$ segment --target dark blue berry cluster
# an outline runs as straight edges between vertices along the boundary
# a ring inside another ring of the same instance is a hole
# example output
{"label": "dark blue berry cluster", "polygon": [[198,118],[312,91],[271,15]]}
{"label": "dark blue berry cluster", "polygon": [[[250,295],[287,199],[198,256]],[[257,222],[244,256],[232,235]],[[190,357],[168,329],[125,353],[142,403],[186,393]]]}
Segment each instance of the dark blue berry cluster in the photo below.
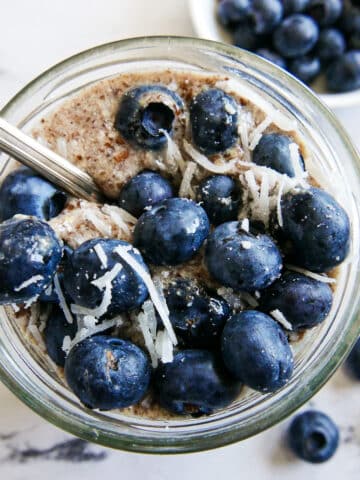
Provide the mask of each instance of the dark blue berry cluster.
{"label": "dark blue berry cluster", "polygon": [[346,92],[360,88],[360,8],[358,2],[346,0],[220,0],[217,9],[218,20],[232,35],[234,45],[251,51],[287,70],[306,84],[311,84],[319,75],[324,74],[326,78],[327,89],[332,92]]}

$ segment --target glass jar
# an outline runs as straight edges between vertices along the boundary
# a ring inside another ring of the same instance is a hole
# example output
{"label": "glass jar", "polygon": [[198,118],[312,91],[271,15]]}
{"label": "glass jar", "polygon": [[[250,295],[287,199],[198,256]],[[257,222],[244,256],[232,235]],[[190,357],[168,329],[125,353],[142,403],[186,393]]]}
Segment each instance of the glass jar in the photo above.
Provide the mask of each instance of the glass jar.
{"label": "glass jar", "polygon": [[[251,436],[271,426],[290,414],[306,401],[324,384],[339,365],[359,334],[360,275],[359,270],[359,230],[360,181],[359,158],[346,134],[334,116],[311,91],[281,69],[252,54],[227,45],[190,38],[153,37],[125,40],[97,47],[76,55],[48,70],[20,91],[4,108],[1,113],[6,119],[28,131],[44,115],[78,90],[96,81],[122,72],[143,69],[181,68],[224,74],[239,80],[277,108],[296,118],[300,132],[306,140],[306,146],[315,158],[317,171],[327,189],[338,197],[350,216],[352,223],[352,250],[348,261],[341,267],[334,298],[334,303],[330,316],[322,326],[308,333],[303,340],[295,344],[295,369],[293,377],[285,387],[276,393],[264,395],[251,390],[228,408],[207,417],[170,420],[153,420],[130,416],[117,412],[92,411],[85,408],[63,384],[37,361],[4,308],[0,310],[0,378],[21,400],[46,419],[73,434],[93,442],[115,448],[142,452],[169,453],[197,451],[222,446]],[[1,180],[11,167],[12,161],[3,156],[0,170]]]}

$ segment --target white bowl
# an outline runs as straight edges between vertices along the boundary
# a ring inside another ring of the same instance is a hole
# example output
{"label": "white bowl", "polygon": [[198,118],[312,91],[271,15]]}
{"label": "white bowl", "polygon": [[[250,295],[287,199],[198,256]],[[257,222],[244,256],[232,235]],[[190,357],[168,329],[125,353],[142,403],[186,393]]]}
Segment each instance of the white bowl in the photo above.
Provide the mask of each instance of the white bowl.
{"label": "white bowl", "polygon": [[[216,18],[216,6],[219,0],[188,0],[191,17],[194,29],[197,35],[202,38],[215,41],[227,43],[231,43],[231,36],[221,27]],[[360,89],[352,92],[344,93],[323,93],[325,88],[321,88],[321,82],[314,89],[328,106],[332,108],[339,108],[360,106]]]}

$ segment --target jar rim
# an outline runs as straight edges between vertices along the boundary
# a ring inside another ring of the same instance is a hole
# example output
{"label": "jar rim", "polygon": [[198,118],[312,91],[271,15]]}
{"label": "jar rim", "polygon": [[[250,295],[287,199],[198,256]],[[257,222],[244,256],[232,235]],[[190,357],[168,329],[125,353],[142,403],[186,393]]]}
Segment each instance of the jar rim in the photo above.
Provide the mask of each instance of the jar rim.
{"label": "jar rim", "polygon": [[[286,417],[311,397],[328,379],[348,352],[360,332],[360,324],[358,320],[360,308],[360,292],[353,291],[352,302],[344,313],[349,315],[350,319],[342,332],[342,337],[333,338],[325,356],[314,360],[312,372],[307,372],[306,387],[301,389],[294,384],[280,400],[274,395],[268,409],[255,419],[249,414],[241,424],[236,419],[236,412],[229,420],[218,415],[216,427],[206,428],[210,424],[215,424],[211,418],[189,422],[186,427],[163,427],[155,432],[149,424],[138,425],[131,416],[122,424],[123,432],[119,433],[114,424],[103,426],[104,419],[95,412],[91,412],[68,399],[65,389],[59,389],[56,398],[54,392],[48,388],[45,395],[45,385],[36,384],[39,374],[31,363],[31,356],[22,353],[20,339],[14,340],[10,324],[4,323],[0,328],[0,378],[21,400],[46,419],[64,429],[87,440],[115,448],[152,453],[180,453],[208,449],[226,445],[258,433]],[[121,40],[97,46],[74,55],[50,68],[30,82],[11,99],[1,111],[1,115],[10,118],[24,100],[47,84],[77,65],[92,58],[100,60],[105,55],[120,51],[154,47],[166,47],[170,53],[173,47],[178,47],[211,52],[225,58],[230,62],[238,62],[246,68],[257,70],[259,78],[266,75],[286,84],[288,98],[298,98],[310,105],[314,118],[324,118],[332,131],[337,133],[338,139],[351,162],[356,174],[356,183],[360,191],[360,165],[359,158],[345,131],[334,115],[316,96],[312,91],[290,75],[267,61],[255,55],[232,46],[216,42],[188,37],[154,36]],[[360,192],[352,194],[357,216],[359,216]],[[45,384],[48,380],[44,371],[41,379]],[[360,271],[357,272],[355,281],[360,282]],[[0,316],[6,315],[2,306]],[[136,428],[135,434],[132,429],[135,424]]]}

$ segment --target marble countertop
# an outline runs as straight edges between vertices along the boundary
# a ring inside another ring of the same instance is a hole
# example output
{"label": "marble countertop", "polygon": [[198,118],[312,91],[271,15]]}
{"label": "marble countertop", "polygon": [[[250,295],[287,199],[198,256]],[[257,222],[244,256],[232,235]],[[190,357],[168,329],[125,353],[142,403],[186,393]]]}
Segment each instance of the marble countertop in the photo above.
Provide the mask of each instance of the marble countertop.
{"label": "marble countertop", "polygon": [[[360,467],[360,383],[353,383],[341,368],[326,386],[312,399],[311,406],[322,410],[331,415],[340,427],[342,441],[336,456],[324,465],[313,466],[297,460],[284,446],[284,435],[288,420],[264,433],[246,441],[213,451],[182,456],[152,456],[113,451],[78,440],[47,423],[24,405],[0,384],[0,477],[12,480],[58,478],[93,480],[111,474],[121,478],[156,480],[178,480],[201,477],[210,480],[218,479],[220,475],[230,480],[239,478],[300,480],[304,478],[338,480],[340,474],[348,480],[358,478]],[[64,0],[60,1],[36,0],[3,0],[1,12],[0,47],[0,106],[5,104],[21,87],[46,68],[68,56],[95,45],[127,37],[156,34],[194,35],[185,0]],[[335,111],[359,148],[360,144],[359,127],[360,111],[360,107]]]}

